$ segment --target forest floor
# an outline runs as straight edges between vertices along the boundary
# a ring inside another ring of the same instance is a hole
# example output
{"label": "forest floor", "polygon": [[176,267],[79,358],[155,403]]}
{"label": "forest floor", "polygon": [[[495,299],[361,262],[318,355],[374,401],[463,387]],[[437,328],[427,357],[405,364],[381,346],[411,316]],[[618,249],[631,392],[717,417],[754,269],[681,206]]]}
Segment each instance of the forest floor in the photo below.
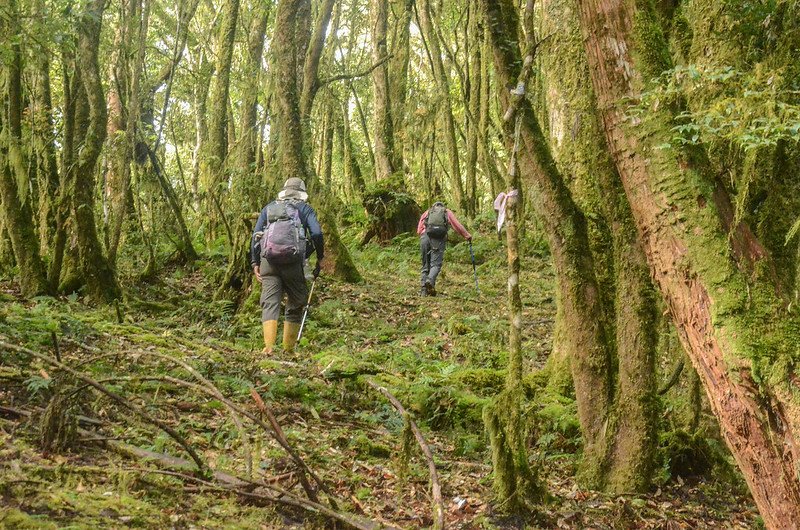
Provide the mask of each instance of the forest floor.
{"label": "forest floor", "polygon": [[[672,476],[662,469],[657,490],[644,496],[610,496],[580,488],[573,479],[581,443],[571,400],[531,401],[525,416],[538,421],[531,435],[531,453],[553,499],[528,521],[504,518],[493,501],[490,452],[481,417],[482,407],[503,385],[505,359],[505,257],[502,245],[491,237],[476,240],[480,294],[475,289],[467,244],[450,246],[435,298],[419,297],[417,239],[403,236],[388,247],[369,246],[352,252],[366,281],[359,285],[342,284],[323,277],[319,279],[306,333],[296,353],[262,356],[258,312],[250,306],[234,315],[229,303],[214,301],[213,292],[223,266],[223,256],[208,256],[191,272],[173,266],[148,284],[132,282],[121,307],[90,308],[74,297],[20,300],[11,284],[4,284],[0,300],[0,340],[55,357],[54,335],[61,360],[177,430],[210,468],[291,491],[302,497],[297,470],[288,454],[250,418],[233,415],[223,399],[203,393],[197,379],[169,358],[187,362],[235,405],[259,419],[263,417],[252,395],[253,388],[271,408],[290,445],[324,481],[338,501],[338,510],[401,528],[421,528],[433,523],[428,468],[415,442],[404,435],[404,420],[384,397],[366,383],[367,378],[389,389],[417,420],[434,455],[444,498],[446,520],[450,528],[754,528],[761,524],[741,479],[713,472],[699,478]],[[189,459],[165,432],[41,360],[0,348],[0,528],[323,528],[324,517],[191,480],[186,470],[168,470],[156,460],[125,457],[109,445],[130,446]],[[554,315],[553,278],[547,257],[530,241],[522,279],[525,309],[524,342],[531,388],[551,349]],[[43,409],[52,396],[67,396],[68,419],[77,412],[94,420],[62,439],[72,443],[67,450],[42,451],[43,423]],[[176,381],[196,383],[190,389]]]}

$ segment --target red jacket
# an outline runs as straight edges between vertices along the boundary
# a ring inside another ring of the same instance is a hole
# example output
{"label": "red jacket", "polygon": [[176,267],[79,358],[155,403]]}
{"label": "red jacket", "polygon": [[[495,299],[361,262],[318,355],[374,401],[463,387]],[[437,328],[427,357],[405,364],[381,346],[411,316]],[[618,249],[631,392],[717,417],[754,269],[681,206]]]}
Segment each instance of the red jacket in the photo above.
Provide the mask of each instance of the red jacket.
{"label": "red jacket", "polygon": [[[447,217],[449,225],[453,227],[460,235],[466,239],[472,239],[471,235],[461,223],[460,223],[451,210],[447,209]],[[428,215],[427,209],[422,215],[418,223],[417,231],[420,236],[425,233],[425,221]]]}

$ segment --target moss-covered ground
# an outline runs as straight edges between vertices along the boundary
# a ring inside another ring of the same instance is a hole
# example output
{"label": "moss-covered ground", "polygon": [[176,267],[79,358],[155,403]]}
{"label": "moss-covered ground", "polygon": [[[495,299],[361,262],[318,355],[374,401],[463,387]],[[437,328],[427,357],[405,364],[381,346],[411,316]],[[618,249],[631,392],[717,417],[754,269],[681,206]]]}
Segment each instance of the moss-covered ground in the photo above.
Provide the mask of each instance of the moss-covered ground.
{"label": "moss-covered ground", "polygon": [[[62,360],[176,429],[212,469],[275,484],[302,496],[292,460],[265,432],[245,417],[239,426],[222,400],[177,385],[167,377],[197,382],[193,376],[158,353],[189,363],[235,404],[255,415],[261,414],[250,393],[254,388],[274,412],[292,446],[338,497],[339,509],[403,528],[420,528],[432,524],[428,470],[417,445],[404,445],[404,420],[386,400],[364,382],[368,376],[392,391],[417,420],[433,451],[443,491],[448,526],[458,528],[748,528],[759,525],[753,506],[715,436],[674,435],[686,421],[686,378],[668,394],[662,405],[665,434],[659,483],[649,495],[612,497],[582,489],[572,478],[581,447],[573,399],[543,393],[554,319],[553,278],[546,252],[536,238],[527,238],[522,280],[525,315],[523,345],[527,361],[525,418],[535,423],[529,453],[554,500],[527,522],[500,516],[491,491],[491,458],[482,422],[482,406],[503,387],[506,356],[505,251],[494,236],[475,238],[480,294],[475,291],[468,244],[451,244],[435,298],[419,296],[417,238],[403,235],[388,246],[351,249],[366,283],[353,285],[320,278],[304,337],[296,353],[261,354],[259,314],[249,306],[235,314],[229,302],[212,300],[225,260],[209,253],[193,270],[168,266],[152,283],[126,282],[126,300],[117,307],[88,307],[77,297],[22,300],[11,283],[4,283],[0,301],[0,340],[55,357],[54,336]],[[322,528],[327,521],[304,511],[268,504],[165,474],[153,462],[125,458],[105,447],[103,440],[188,458],[168,435],[44,362],[0,348],[0,528]],[[98,420],[64,441],[66,448],[41,449],[41,412],[55,395],[66,396],[72,410],[65,423],[76,413]],[[662,382],[672,366],[665,355]]]}

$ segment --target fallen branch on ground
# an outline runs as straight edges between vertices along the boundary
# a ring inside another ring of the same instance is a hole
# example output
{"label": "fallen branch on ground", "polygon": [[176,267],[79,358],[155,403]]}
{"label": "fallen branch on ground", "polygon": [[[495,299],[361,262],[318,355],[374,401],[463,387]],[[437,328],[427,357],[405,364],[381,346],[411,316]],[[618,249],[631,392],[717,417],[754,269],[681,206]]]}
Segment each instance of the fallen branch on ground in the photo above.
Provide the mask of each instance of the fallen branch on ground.
{"label": "fallen branch on ground", "polygon": [[118,404],[131,411],[145,421],[157,426],[166,433],[187,452],[196,465],[200,473],[206,474],[209,468],[203,461],[196,452],[180,434],[164,422],[152,416],[139,407],[108,389],[93,379],[60,362],[54,358],[26,348],[5,342],[5,337],[0,336],[0,348],[27,354],[58,368],[68,373],[77,379],[94,388],[110,398]]}
{"label": "fallen branch on ground", "polygon": [[440,484],[438,480],[438,474],[435,465],[432,452],[421,431],[397,398],[384,387],[379,385],[370,379],[366,379],[367,384],[385,396],[402,416],[408,418],[411,428],[418,443],[427,461],[428,466],[431,479],[432,493],[434,503],[433,518],[434,522],[433,527],[436,530],[442,530],[445,528],[444,507]]}

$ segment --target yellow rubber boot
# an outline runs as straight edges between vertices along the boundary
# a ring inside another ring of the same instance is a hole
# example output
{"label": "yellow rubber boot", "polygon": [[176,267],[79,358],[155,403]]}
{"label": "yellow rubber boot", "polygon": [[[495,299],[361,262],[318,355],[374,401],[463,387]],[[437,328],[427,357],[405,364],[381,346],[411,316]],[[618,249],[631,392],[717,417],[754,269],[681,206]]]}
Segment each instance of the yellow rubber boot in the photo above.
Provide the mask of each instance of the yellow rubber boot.
{"label": "yellow rubber boot", "polygon": [[269,320],[262,323],[263,328],[264,342],[264,348],[261,352],[267,354],[272,353],[276,341],[277,335],[278,320]]}
{"label": "yellow rubber boot", "polygon": [[295,346],[297,341],[297,337],[300,327],[300,323],[289,322],[284,322],[283,345],[284,350],[290,352],[294,351]]}

